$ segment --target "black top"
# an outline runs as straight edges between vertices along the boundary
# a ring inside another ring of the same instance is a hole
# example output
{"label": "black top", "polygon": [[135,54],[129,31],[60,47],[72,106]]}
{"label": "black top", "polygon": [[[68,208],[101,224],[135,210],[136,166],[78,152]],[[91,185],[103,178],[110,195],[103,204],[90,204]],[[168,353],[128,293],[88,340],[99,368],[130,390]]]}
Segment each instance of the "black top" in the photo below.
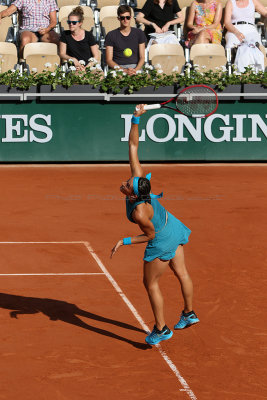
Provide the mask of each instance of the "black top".
{"label": "black top", "polygon": [[[142,30],[135,28],[131,27],[131,30],[128,36],[125,36],[121,33],[119,28],[111,31],[106,35],[105,46],[109,46],[113,47],[113,61],[117,63],[117,64],[121,66],[129,64],[138,64],[140,56],[139,55],[139,44],[146,43],[146,38]],[[132,50],[132,54],[130,57],[126,57],[123,52],[123,51],[128,48]]]}
{"label": "black top", "polygon": [[66,52],[69,56],[76,58],[79,62],[81,60],[85,61],[86,66],[88,64],[88,60],[92,57],[91,46],[95,46],[96,42],[91,32],[85,30],[85,36],[83,40],[77,41],[72,37],[71,32],[70,30],[65,30],[64,32],[63,30],[60,40],[61,42],[66,43],[67,47]]}
{"label": "black top", "polygon": [[[175,14],[181,11],[179,6],[177,0],[173,0],[171,7],[166,2],[163,9],[157,4],[155,4],[153,0],[147,0],[143,7],[141,11],[144,15],[146,19],[154,23],[161,28],[169,21],[175,19]],[[145,30],[146,36],[150,33],[154,33],[155,31],[153,27],[145,25]],[[169,26],[169,30],[173,30],[173,26]]]}

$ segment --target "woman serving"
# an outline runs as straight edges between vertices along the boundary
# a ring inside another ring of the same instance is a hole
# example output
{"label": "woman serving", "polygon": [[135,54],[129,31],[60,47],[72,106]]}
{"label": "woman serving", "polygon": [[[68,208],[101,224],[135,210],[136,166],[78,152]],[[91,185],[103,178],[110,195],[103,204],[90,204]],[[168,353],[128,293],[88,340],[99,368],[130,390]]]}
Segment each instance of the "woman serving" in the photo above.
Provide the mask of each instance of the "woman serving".
{"label": "woman serving", "polygon": [[193,284],[185,266],[183,249],[183,245],[188,242],[188,238],[191,232],[186,226],[171,214],[159,203],[158,198],[162,197],[162,194],[157,196],[151,193],[150,178],[150,174],[145,177],[138,156],[139,136],[138,127],[140,116],[145,113],[144,106],[142,103],[134,113],[129,138],[129,159],[131,171],[131,178],[126,182],[122,183],[120,190],[126,197],[126,208],[127,218],[132,222],[138,224],[143,233],[140,235],[119,240],[112,250],[111,258],[121,246],[142,243],[147,243],[144,258],[144,277],[143,282],[148,294],[155,320],[155,324],[153,330],[146,338],[146,342],[152,346],[164,340],[170,339],[174,333],[167,326],[164,319],[163,298],[159,286],[159,279],[169,264],[175,275],[179,280],[184,301],[184,309],[181,314],[179,322],[174,326],[174,329],[182,329],[200,321],[192,309],[193,291]]}

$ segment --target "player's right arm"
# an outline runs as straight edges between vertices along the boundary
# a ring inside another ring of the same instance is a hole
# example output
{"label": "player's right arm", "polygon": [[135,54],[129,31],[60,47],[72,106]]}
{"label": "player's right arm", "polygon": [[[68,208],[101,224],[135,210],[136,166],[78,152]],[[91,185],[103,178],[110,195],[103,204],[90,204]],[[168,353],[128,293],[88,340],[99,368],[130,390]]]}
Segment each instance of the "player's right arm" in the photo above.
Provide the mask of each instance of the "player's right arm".
{"label": "player's right arm", "polygon": [[[144,175],[142,167],[139,160],[138,153],[139,141],[139,137],[138,124],[132,123],[130,132],[129,137],[129,160],[131,171],[132,176],[135,177],[143,177]],[[135,117],[139,117],[146,112],[143,108],[145,104],[141,104],[136,107],[139,110],[135,110],[134,115]]]}
{"label": "player's right arm", "polygon": [[11,15],[17,11],[17,7],[13,4],[11,5],[6,9],[1,12],[0,13],[0,22],[2,18],[7,17]]}

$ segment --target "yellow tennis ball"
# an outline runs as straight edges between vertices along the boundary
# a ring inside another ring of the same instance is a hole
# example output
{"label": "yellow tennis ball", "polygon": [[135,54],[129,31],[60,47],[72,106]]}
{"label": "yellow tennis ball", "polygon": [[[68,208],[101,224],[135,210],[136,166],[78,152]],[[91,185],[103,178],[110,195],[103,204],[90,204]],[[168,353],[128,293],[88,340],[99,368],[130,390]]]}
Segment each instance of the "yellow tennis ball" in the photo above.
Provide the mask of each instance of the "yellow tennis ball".
{"label": "yellow tennis ball", "polygon": [[132,54],[132,50],[130,48],[126,48],[123,52],[126,57],[130,57]]}

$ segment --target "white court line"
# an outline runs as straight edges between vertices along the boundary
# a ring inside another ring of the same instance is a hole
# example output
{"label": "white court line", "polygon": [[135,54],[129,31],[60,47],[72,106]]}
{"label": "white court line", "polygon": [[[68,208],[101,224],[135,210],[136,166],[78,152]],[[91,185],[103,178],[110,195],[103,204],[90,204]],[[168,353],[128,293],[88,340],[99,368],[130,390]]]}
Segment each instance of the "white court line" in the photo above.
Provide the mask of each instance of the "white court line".
{"label": "white court line", "polygon": [[[104,274],[130,310],[141,326],[144,330],[148,332],[150,331],[148,327],[136,309],[130,301],[126,296],[117,283],[108,271],[100,259],[94,251],[89,243],[90,242],[78,241],[72,241],[64,242],[54,241],[49,242],[45,241],[41,242],[35,242],[0,242],[0,244],[83,244],[94,259]],[[160,344],[154,345],[164,360],[175,375],[183,388],[178,390],[186,393],[191,400],[197,400],[197,398],[175,365],[162,348]]]}
{"label": "white court line", "polygon": [[5,241],[1,242],[0,243],[1,244],[84,244],[84,241],[49,241],[51,242],[46,241],[42,241],[38,242],[30,241],[24,242],[26,241],[18,241],[14,242],[10,241],[3,242]]}
{"label": "white court line", "polygon": [[[143,329],[148,332],[150,331],[148,327],[145,323],[140,315],[133,305],[123,292],[114,279],[108,271],[97,255],[92,248],[89,242],[84,242],[84,244],[101,269],[116,291],[120,295],[122,299],[128,307],[140,324]],[[171,370],[172,370],[179,381],[183,388],[179,390],[187,393],[191,400],[197,400],[197,398],[193,392],[184,378],[183,378],[175,365],[162,348],[159,344],[155,346]]]}
{"label": "white court line", "polygon": [[[196,162],[188,163],[164,163],[164,161],[161,163],[145,163],[143,164],[145,168],[162,167],[160,168],[179,167],[214,167],[267,167],[267,162],[237,162],[233,163],[229,162],[213,162],[207,163],[203,162],[195,163]],[[0,169],[7,168],[7,169],[18,168],[21,170],[23,168],[44,168],[48,169],[53,168],[61,169],[72,168],[79,168],[83,169],[88,168],[116,168],[120,167],[125,168],[129,168],[129,163],[125,162],[126,163],[96,164],[91,163],[85,164],[33,164],[35,163],[29,164],[20,163],[16,164],[1,164]]]}
{"label": "white court line", "polygon": [[0,276],[75,276],[94,275],[104,275],[103,271],[102,273],[10,273],[0,274]]}

